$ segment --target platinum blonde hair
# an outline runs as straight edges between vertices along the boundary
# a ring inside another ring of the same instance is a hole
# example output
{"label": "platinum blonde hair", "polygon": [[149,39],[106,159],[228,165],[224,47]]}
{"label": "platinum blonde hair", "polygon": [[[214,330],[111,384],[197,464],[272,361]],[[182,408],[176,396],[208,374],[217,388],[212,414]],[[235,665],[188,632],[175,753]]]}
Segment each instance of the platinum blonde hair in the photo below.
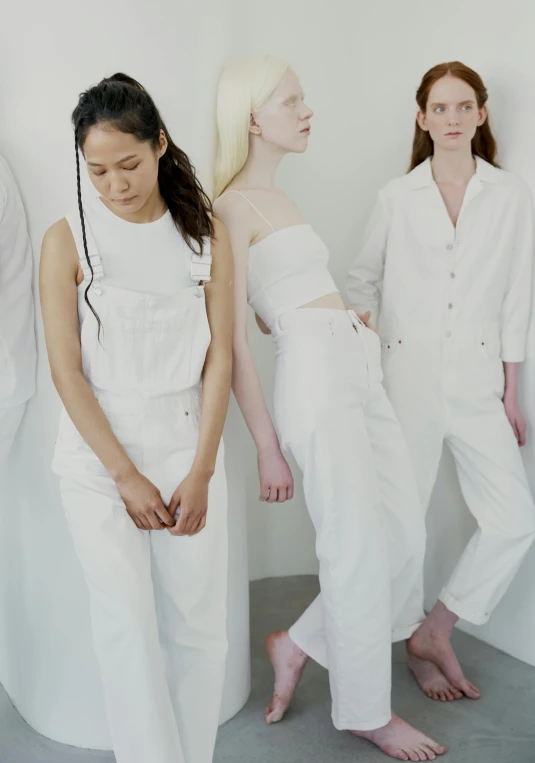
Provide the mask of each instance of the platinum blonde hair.
{"label": "platinum blonde hair", "polygon": [[214,178],[214,198],[218,198],[245,164],[249,148],[249,122],[251,113],[261,108],[269,98],[288,70],[289,64],[282,60],[268,55],[263,55],[232,62],[225,66],[218,81],[216,111],[218,144]]}

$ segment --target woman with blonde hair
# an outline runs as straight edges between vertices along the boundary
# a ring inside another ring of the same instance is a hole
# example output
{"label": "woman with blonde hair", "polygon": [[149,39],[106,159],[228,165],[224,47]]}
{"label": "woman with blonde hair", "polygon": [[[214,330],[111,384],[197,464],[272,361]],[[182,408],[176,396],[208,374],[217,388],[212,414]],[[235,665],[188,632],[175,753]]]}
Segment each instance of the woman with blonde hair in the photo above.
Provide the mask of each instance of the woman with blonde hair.
{"label": "woman with blonde hair", "polygon": [[381,192],[348,281],[349,302],[361,309],[378,311],[386,389],[405,433],[424,508],[429,504],[445,442],[454,456],[463,496],[479,525],[427,620],[408,642],[410,666],[424,692],[434,699],[479,698],[479,690],[466,679],[451,646],[450,634],[459,617],[477,625],[485,623],[512,581],[535,536],[535,511],[519,449],[525,442],[525,423],[516,400],[519,365],[524,358],[532,289],[533,231],[532,201],[526,183],[497,166],[496,145],[488,120],[487,91],[479,75],[460,62],[439,64],[426,73],[417,92],[418,112],[409,174],[390,182]]}
{"label": "woman with blonde hair", "polygon": [[217,200],[213,208],[228,228],[235,259],[235,316],[233,358],[233,390],[257,448],[262,496],[269,501],[284,501],[293,495],[291,475],[264,400],[247,338],[247,304],[253,308],[264,331],[272,334],[276,355],[274,415],[283,448],[294,455],[303,474],[306,501],[317,535],[321,593],[290,631],[269,634],[266,643],[275,674],[275,690],[265,713],[268,724],[283,719],[309,657],[328,668],[332,698],[332,716],[335,727],[369,739],[389,755],[400,760],[434,760],[445,749],[391,713],[391,641],[409,638],[423,619],[419,586],[425,541],[424,526],[404,440],[381,383],[379,338],[355,312],[347,311],[328,269],[328,249],[289,198],[275,185],[276,170],[286,153],[302,153],[307,149],[312,115],[295,72],[285,63],[267,55],[227,65],[219,81],[217,111],[219,146],[215,182]]}

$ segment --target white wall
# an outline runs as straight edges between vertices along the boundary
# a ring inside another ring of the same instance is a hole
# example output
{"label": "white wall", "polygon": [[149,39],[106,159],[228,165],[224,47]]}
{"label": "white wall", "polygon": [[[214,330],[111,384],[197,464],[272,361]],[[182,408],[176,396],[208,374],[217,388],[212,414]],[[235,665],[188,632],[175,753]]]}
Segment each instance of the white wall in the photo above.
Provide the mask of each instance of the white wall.
{"label": "white wall", "polygon": [[[190,155],[203,182],[210,186],[214,144],[214,104],[216,79],[222,63],[229,55],[231,19],[229,0],[207,0],[193,4],[184,0],[157,0],[149,4],[140,0],[94,0],[86,5],[62,0],[12,4],[0,30],[0,151],[7,158],[17,179],[27,209],[36,263],[44,230],[76,205],[75,159],[70,115],[82,90],[120,69],[139,79],[150,90],[177,144]],[[38,393],[31,402],[11,458],[1,476],[0,551],[2,579],[0,585],[0,679],[25,719],[43,734],[74,745],[108,748],[109,742],[96,663],[91,646],[86,588],[67,532],[59,498],[57,480],[50,469],[60,405],[50,380],[39,307],[36,311],[39,346]],[[226,688],[224,718],[238,710],[249,690],[246,536],[239,419],[233,407],[226,427],[231,545],[230,597],[229,601],[230,673]]]}
{"label": "white wall", "polygon": [[[373,1],[273,0],[269,4],[238,0],[235,56],[266,52],[288,59],[300,75],[309,105],[316,111],[307,155],[285,159],[278,179],[289,195],[294,198],[330,247],[333,274],[341,288],[378,189],[389,179],[405,172],[409,160],[415,113],[414,93],[424,72],[437,63],[458,58],[481,73],[489,88],[492,123],[501,147],[502,165],[524,176],[535,190],[535,150],[533,143],[535,116],[535,47],[533,43],[535,8],[532,0],[514,0],[505,4],[498,0],[452,0],[448,5],[430,0],[377,0]],[[300,493],[292,503],[271,510],[261,504],[253,511],[257,493],[252,452],[248,461],[250,569],[255,577],[316,571],[311,528]],[[427,570],[429,605],[473,528],[457,488],[451,462],[445,459],[429,518],[430,537]],[[477,631],[478,635],[535,665],[535,549],[490,624]],[[523,408],[530,422],[530,442],[524,453],[530,481],[535,488],[534,429],[535,420],[534,361],[525,364],[522,389]],[[259,359],[265,391],[271,396],[272,356],[268,341],[252,331],[255,356]],[[535,339],[530,350],[535,356]]]}

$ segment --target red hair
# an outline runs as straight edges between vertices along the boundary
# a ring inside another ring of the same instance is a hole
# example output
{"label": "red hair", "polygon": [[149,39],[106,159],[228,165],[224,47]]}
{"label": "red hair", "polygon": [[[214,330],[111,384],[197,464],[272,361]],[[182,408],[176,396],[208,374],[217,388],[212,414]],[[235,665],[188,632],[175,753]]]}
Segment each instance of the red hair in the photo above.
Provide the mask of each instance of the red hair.
{"label": "red hair", "polygon": [[[479,110],[486,104],[488,97],[487,90],[480,76],[476,72],[460,62],[455,61],[437,65],[428,71],[424,76],[416,94],[416,101],[421,111],[425,113],[430,92],[434,84],[441,79],[447,76],[455,77],[465,82],[474,90]],[[472,153],[482,158],[494,166],[499,167],[496,160],[497,150],[497,145],[487,118],[483,124],[477,127],[476,133],[472,140]],[[409,172],[428,158],[433,155],[433,142],[428,131],[423,130],[416,121]]]}

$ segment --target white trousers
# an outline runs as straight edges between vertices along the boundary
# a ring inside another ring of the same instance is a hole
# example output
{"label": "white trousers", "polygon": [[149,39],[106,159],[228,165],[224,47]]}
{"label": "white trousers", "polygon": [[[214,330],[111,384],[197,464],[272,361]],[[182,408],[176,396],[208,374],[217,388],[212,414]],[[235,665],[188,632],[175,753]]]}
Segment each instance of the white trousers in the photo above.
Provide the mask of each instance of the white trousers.
{"label": "white trousers", "polygon": [[12,408],[6,408],[0,409],[0,465],[4,463],[7,459],[11,450],[14,440],[26,408],[26,402],[20,405]]}
{"label": "white trousers", "polygon": [[365,730],[381,727],[390,721],[391,661],[391,638],[408,638],[423,620],[421,578],[425,544],[424,522],[404,440],[381,383],[380,348],[378,337],[341,310],[301,309],[281,316],[276,334],[275,416],[284,447],[291,451],[303,473],[306,503],[316,531],[316,550],[320,565],[321,594],[289,632],[300,648],[329,670],[333,721],[336,728]]}
{"label": "white trousers", "polygon": [[[226,635],[227,532],[226,515],[227,498],[222,446],[209,490],[209,507],[206,528],[194,537],[173,537],[167,530],[147,531],[138,529],[129,516],[113,481],[64,413],[53,468],[62,475],[60,489],[68,523],[89,590],[94,647],[99,662],[112,739],[117,763],[212,763],[221,703],[227,646]],[[160,489],[165,505],[189,471],[194,457],[198,431],[198,404],[182,395],[174,400],[153,401],[118,413],[116,403],[101,403],[118,438],[141,471]]]}
{"label": "white trousers", "polygon": [[441,601],[458,616],[474,624],[484,624],[510,584],[535,536],[535,509],[517,443],[503,406],[504,377],[503,364],[499,357],[499,348],[480,341],[453,344],[402,340],[383,342],[383,362],[386,389],[405,434],[423,505],[427,509],[436,479],[444,442],[449,448],[455,461],[461,489],[469,509],[478,523],[478,528],[467,545],[451,577],[440,594]]}

